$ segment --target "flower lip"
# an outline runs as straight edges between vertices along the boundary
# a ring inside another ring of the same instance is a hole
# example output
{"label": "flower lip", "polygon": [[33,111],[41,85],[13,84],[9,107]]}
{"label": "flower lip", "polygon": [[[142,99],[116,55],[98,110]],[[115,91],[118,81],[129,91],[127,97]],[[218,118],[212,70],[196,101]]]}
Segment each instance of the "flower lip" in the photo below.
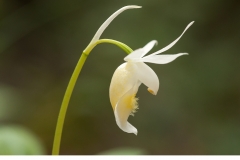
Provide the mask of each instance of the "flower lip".
{"label": "flower lip", "polygon": [[130,133],[135,133],[133,134],[137,135],[137,129],[133,126],[127,121],[129,116],[129,115],[133,115],[135,109],[137,109],[137,98],[135,98],[135,94],[137,93],[139,85],[141,84],[140,82],[136,82],[131,89],[126,92],[119,100],[115,107],[114,112],[116,120],[117,125],[125,132]]}

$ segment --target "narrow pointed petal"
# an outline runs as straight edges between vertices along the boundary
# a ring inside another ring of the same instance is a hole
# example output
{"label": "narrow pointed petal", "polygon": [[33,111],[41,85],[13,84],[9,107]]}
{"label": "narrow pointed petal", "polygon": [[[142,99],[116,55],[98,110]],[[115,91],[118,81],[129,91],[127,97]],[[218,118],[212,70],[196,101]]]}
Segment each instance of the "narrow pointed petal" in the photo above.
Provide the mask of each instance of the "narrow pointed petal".
{"label": "narrow pointed petal", "polygon": [[157,45],[157,41],[155,40],[153,40],[151,41],[142,48],[136,50],[131,53],[124,58],[125,61],[133,61],[138,62],[142,61],[141,58],[151,50],[156,43]]}
{"label": "narrow pointed petal", "polygon": [[93,43],[99,39],[103,32],[113,20],[114,19],[121,13],[126,10],[129,9],[141,8],[141,6],[131,5],[127,6],[121,8],[111,15],[100,27],[94,36],[90,43],[90,44]]}
{"label": "narrow pointed petal", "polygon": [[142,57],[148,53],[154,46],[155,44],[156,46],[158,42],[155,40],[153,40],[151,41],[143,47],[144,52],[143,53],[141,56]]}
{"label": "narrow pointed petal", "polygon": [[141,83],[139,82],[137,82],[127,93],[122,96],[116,105],[115,110],[114,108],[114,113],[117,125],[118,125],[120,129],[121,129],[125,132],[130,133],[134,133],[136,136],[137,134],[137,129],[133,126],[127,121],[129,116],[132,112],[137,106],[137,104],[135,96],[138,90],[138,88]]}
{"label": "narrow pointed petal", "polygon": [[158,64],[165,64],[169,63],[173,61],[177,58],[183,55],[188,55],[188,53],[177,53],[179,54],[169,55],[153,55],[148,57],[144,57],[143,60],[143,62],[146,62]]}
{"label": "narrow pointed petal", "polygon": [[145,53],[144,52],[143,48],[140,48],[135,50],[124,58],[125,61],[133,61],[131,62],[135,61],[133,62],[141,61],[141,55]]}
{"label": "narrow pointed petal", "polygon": [[[148,56],[150,56],[154,55],[159,54],[166,51],[176,44],[178,41],[183,35],[186,31],[194,22],[193,20],[189,25],[188,23],[188,25],[180,36],[175,40],[167,46],[158,51],[155,52],[150,55]],[[146,57],[148,57],[147,55]]]}
{"label": "narrow pointed petal", "polygon": [[145,63],[139,62],[137,63],[136,63],[138,70],[137,68],[138,79],[149,88],[148,91],[153,94],[156,95],[158,91],[159,87],[159,81],[158,77],[154,71],[147,65]]}

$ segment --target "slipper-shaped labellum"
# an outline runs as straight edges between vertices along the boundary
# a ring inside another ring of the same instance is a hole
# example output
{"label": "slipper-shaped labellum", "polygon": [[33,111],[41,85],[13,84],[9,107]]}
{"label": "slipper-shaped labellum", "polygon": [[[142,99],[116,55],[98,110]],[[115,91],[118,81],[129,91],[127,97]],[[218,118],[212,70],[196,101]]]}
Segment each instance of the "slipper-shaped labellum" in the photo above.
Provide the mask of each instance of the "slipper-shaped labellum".
{"label": "slipper-shaped labellum", "polygon": [[157,55],[169,49],[174,45],[175,45],[185,32],[193,23],[192,21],[185,29],[181,35],[175,40],[167,46],[162,49],[155,52],[147,56],[145,56],[153,47],[157,42],[156,40],[151,41],[142,48],[136,50],[124,58],[126,62],[120,65],[115,71],[112,78],[110,86],[110,98],[111,104],[113,108],[116,121],[117,124],[124,132],[137,134],[137,129],[133,126],[127,121],[129,116],[134,114],[134,113],[138,107],[137,98],[135,97],[139,87],[142,83],[148,87],[148,90],[151,94],[156,95],[158,91],[159,85],[159,81],[158,77],[154,71],[150,67],[143,62],[146,62],[160,64],[165,64],[173,61],[178,57],[183,55],[187,55],[187,53],[180,53],[172,55]]}

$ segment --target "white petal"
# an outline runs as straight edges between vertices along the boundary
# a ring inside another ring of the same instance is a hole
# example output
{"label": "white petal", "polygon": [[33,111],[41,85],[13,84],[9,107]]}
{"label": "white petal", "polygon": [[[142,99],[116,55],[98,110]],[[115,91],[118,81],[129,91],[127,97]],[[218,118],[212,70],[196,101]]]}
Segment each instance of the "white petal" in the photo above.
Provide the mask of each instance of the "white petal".
{"label": "white petal", "polygon": [[169,55],[152,55],[148,57],[144,57],[143,60],[143,62],[146,62],[158,64],[166,64],[173,61],[174,60],[180,56],[184,55],[188,55],[188,53],[177,53],[179,54]]}
{"label": "white petal", "polygon": [[[167,46],[158,51],[155,52],[150,55],[148,56],[150,56],[154,55],[159,54],[169,49],[174,45],[177,43],[177,42],[182,36],[185,32],[194,22],[193,20],[189,25],[188,23],[188,25],[180,36],[175,40]],[[148,57],[147,55],[146,57]]]}
{"label": "white petal", "polygon": [[114,113],[117,125],[118,125],[120,129],[121,129],[125,132],[130,133],[135,133],[133,134],[137,135],[137,129],[133,126],[127,121],[129,116],[132,112],[133,109],[131,97],[135,98],[135,96],[138,90],[138,88],[141,83],[137,82],[127,93],[122,96],[116,105],[115,110],[114,108]]}
{"label": "white petal", "polygon": [[103,32],[107,27],[113,20],[114,19],[121,13],[126,10],[129,9],[141,8],[141,6],[131,5],[130,6],[126,6],[121,8],[111,15],[100,27],[94,36],[90,43],[90,44],[95,42],[95,41],[99,40],[100,37]]}
{"label": "white petal", "polygon": [[135,61],[140,61],[142,53],[143,55],[144,53],[144,52],[143,48],[138,48],[140,49],[137,49],[132,52],[123,59],[126,61],[132,61],[137,62]]}
{"label": "white petal", "polygon": [[155,40],[153,40],[151,41],[142,48],[136,50],[131,53],[124,58],[125,61],[133,61],[138,62],[136,61],[141,61],[140,57],[141,58],[151,50],[156,43],[157,45],[157,41]]}
{"label": "white petal", "polygon": [[143,47],[144,53],[140,56],[142,57],[148,53],[154,46],[155,44],[156,46],[158,42],[155,40],[153,40],[151,41]]}
{"label": "white petal", "polygon": [[155,95],[157,94],[159,87],[159,80],[157,75],[156,74],[149,66],[142,62],[137,62],[139,63],[134,63],[136,64],[138,69],[137,70],[137,75],[139,80],[148,87],[149,87],[148,91]]}

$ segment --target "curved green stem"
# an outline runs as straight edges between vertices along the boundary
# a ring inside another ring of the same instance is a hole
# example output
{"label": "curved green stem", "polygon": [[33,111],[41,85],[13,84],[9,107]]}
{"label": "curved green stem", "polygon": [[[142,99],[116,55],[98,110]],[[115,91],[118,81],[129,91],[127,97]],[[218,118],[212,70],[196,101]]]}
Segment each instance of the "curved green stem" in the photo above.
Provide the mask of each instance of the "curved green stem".
{"label": "curved green stem", "polygon": [[101,40],[97,41],[97,44],[104,43],[109,43],[114,44],[121,48],[128,54],[129,54],[134,51],[130,48],[130,47],[123,43],[115,40],[109,39],[99,39]]}
{"label": "curved green stem", "polygon": [[88,55],[94,47],[98,44],[103,43],[109,43],[114,44],[121,48],[128,54],[130,54],[132,52],[134,51],[130,48],[130,47],[123,43],[115,40],[109,39],[101,39],[99,40],[93,44],[90,45],[83,51],[86,52]]}
{"label": "curved green stem", "polygon": [[60,147],[62,133],[65,117],[69,102],[74,88],[79,75],[84,64],[88,56],[91,51],[97,44],[104,43],[109,43],[114,44],[121,48],[126,52],[128,53],[128,54],[132,52],[132,49],[123,43],[121,42],[109,39],[102,39],[95,42],[95,43],[88,46],[83,52],[75,68],[68,85],[66,90],[65,93],[61,106],[57,122],[55,133],[54,140],[53,144],[52,155],[59,155],[59,151]]}

